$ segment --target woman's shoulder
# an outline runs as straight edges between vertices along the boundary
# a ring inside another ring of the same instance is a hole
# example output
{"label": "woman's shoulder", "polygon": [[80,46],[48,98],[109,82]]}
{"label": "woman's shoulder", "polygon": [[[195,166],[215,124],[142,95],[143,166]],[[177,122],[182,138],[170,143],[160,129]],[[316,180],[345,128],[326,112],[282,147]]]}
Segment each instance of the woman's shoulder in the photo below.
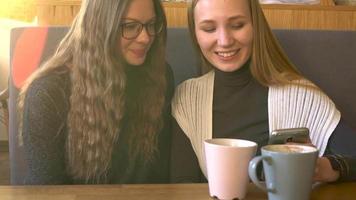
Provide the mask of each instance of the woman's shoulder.
{"label": "woman's shoulder", "polygon": [[200,102],[202,101],[206,101],[208,97],[212,95],[212,91],[214,78],[214,72],[212,71],[204,75],[196,78],[189,79],[183,82],[177,86],[172,102],[172,105],[183,105],[194,104],[191,99],[194,99],[195,103],[202,103]]}
{"label": "woman's shoulder", "polygon": [[177,86],[177,90],[186,91],[188,87],[189,88],[194,88],[198,87],[202,85],[206,85],[208,81],[213,80],[214,76],[214,71],[211,71],[201,76],[194,78],[188,79],[184,81]]}
{"label": "woman's shoulder", "polygon": [[274,97],[278,99],[282,98],[289,99],[292,97],[290,96],[294,96],[305,97],[303,98],[298,100],[302,100],[304,101],[308,100],[310,102],[318,101],[322,101],[326,103],[334,105],[333,101],[332,100],[324,91],[311,81],[305,78],[300,78],[302,79],[297,79],[290,82],[292,83],[281,85],[274,85],[269,87],[269,97],[270,99],[274,98]]}
{"label": "woman's shoulder", "polygon": [[31,98],[41,98],[52,97],[57,100],[59,96],[61,99],[69,97],[70,85],[70,76],[68,71],[63,72],[53,71],[32,81],[27,90],[26,99]]}
{"label": "woman's shoulder", "polygon": [[64,87],[62,86],[66,86],[69,84],[70,76],[68,71],[52,71],[47,74],[37,78],[31,83],[29,87],[35,89],[35,88],[46,89],[59,89]]}
{"label": "woman's shoulder", "polygon": [[301,92],[301,91],[314,93],[317,92],[321,92],[321,89],[315,84],[311,81],[305,78],[299,78],[301,79],[296,79],[289,82],[291,83],[285,84],[275,84],[268,87],[277,90],[289,90],[293,88],[297,88],[302,89],[298,91]]}

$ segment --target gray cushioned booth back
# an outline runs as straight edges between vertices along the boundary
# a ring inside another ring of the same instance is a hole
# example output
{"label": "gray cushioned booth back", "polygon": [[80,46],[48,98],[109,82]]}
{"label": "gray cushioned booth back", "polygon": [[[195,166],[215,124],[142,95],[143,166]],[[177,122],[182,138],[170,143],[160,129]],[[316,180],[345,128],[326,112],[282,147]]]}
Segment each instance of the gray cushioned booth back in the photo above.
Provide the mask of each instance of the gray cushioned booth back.
{"label": "gray cushioned booth back", "polygon": [[[356,38],[356,32],[338,31],[282,30],[274,30],[277,37],[287,54],[304,75],[322,88],[335,102],[341,111],[345,119],[352,127],[356,129]],[[196,60],[187,29],[173,28],[168,30],[167,53],[167,59],[173,69],[176,84],[177,84],[189,78],[197,76]],[[14,79],[11,73],[10,82],[10,120],[9,139],[11,184],[22,184],[27,167],[23,157],[23,148],[19,147],[17,137],[16,101],[18,94],[18,89],[14,85]],[[45,38],[46,42],[40,56],[40,63],[47,59],[52,54],[60,40],[69,29],[66,27],[49,27]],[[26,29],[41,30],[41,28],[32,27],[13,29],[11,33],[11,45],[10,52],[11,62],[10,64],[13,68],[15,49],[16,45]],[[34,42],[30,35],[26,40]],[[21,55],[17,55],[16,58],[21,60]],[[32,51],[30,44],[27,51]]]}

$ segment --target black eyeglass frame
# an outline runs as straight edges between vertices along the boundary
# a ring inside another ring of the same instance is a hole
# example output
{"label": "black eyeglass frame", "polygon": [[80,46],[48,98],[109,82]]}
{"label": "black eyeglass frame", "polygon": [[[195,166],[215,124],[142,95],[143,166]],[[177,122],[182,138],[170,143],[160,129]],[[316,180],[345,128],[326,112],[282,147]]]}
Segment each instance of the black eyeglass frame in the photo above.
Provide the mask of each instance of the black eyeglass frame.
{"label": "black eyeglass frame", "polygon": [[[129,22],[125,22],[121,24],[120,25],[121,36],[126,39],[128,40],[132,40],[136,39],[142,32],[144,27],[149,36],[152,37],[157,35],[162,32],[163,28],[163,22],[160,21],[162,20],[156,20],[145,23],[141,23],[140,21],[130,19],[130,21]],[[131,37],[127,37],[127,35],[125,35],[125,26],[129,24],[138,24],[139,26],[139,27],[135,35]],[[148,26],[154,24],[155,28],[153,33],[150,32]]]}

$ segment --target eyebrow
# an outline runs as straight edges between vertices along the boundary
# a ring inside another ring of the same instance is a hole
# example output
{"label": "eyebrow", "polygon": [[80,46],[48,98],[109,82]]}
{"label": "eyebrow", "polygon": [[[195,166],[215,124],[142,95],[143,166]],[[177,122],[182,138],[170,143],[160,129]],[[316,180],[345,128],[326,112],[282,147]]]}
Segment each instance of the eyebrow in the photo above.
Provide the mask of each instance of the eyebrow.
{"label": "eyebrow", "polygon": [[139,20],[131,18],[122,18],[123,23],[124,22],[128,22],[126,21],[131,22],[136,22],[145,23],[150,22],[157,19],[157,17],[155,16],[150,19],[144,22],[142,22]]}
{"label": "eyebrow", "polygon": [[[229,18],[228,17],[228,21],[231,21],[239,19],[246,19],[247,17],[243,15],[235,15],[237,16],[233,16]],[[209,19],[205,19],[207,20],[202,20],[202,21],[198,23],[200,24],[211,23],[215,23],[215,20]]]}
{"label": "eyebrow", "polygon": [[238,15],[236,16],[230,17],[228,20],[230,21],[238,19],[245,19],[248,17],[244,15]]}

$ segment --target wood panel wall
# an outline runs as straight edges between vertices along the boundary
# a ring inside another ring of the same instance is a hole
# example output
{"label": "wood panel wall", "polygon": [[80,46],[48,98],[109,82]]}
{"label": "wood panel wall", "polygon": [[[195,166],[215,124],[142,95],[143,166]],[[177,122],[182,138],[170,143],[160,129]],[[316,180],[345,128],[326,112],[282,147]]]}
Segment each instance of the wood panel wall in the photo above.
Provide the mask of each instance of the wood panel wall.
{"label": "wood panel wall", "polygon": [[74,18],[79,11],[81,3],[81,0],[37,0],[35,4],[38,20],[38,24],[41,25],[70,25],[72,22]]}
{"label": "wood panel wall", "polygon": [[270,5],[264,5],[263,8],[264,13],[271,27],[275,28],[294,29],[317,29],[340,30],[356,30],[356,6],[337,6],[333,5],[329,6],[328,5],[302,6],[294,6],[286,5],[282,6]]}
{"label": "wood panel wall", "polygon": [[[272,28],[289,29],[317,29],[340,30],[356,30],[356,6],[336,6],[332,0],[322,0],[321,5],[262,5],[263,10],[269,23]],[[78,11],[80,6],[81,0],[37,0],[36,5],[39,25],[69,25]],[[187,7],[186,3],[172,3],[167,2],[163,3],[166,14],[169,27],[187,27]]]}

